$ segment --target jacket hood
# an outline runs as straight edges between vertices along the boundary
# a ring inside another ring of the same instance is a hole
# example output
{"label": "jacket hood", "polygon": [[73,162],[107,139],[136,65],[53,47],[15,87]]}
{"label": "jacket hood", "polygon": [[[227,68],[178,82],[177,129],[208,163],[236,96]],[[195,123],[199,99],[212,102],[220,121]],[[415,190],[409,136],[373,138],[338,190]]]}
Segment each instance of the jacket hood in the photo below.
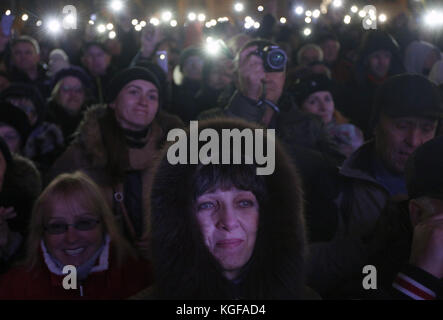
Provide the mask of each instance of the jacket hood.
{"label": "jacket hood", "polygon": [[[293,164],[277,141],[275,147],[275,171],[270,175],[263,176],[267,199],[260,204],[258,231],[253,255],[241,277],[240,288],[241,295],[233,295],[233,284],[222,275],[220,265],[205,246],[197,221],[191,209],[193,184],[197,170],[203,166],[202,164],[185,164],[171,165],[167,158],[168,145],[163,151],[151,189],[150,213],[153,259],[158,296],[163,299],[230,299],[235,298],[258,299],[289,299],[300,298],[304,280],[305,232],[303,210],[303,198],[300,179]],[[215,129],[221,138],[221,129],[230,129],[259,128],[243,120],[219,118],[200,122],[198,127],[199,133],[206,128]],[[190,144],[189,131],[186,139]]]}

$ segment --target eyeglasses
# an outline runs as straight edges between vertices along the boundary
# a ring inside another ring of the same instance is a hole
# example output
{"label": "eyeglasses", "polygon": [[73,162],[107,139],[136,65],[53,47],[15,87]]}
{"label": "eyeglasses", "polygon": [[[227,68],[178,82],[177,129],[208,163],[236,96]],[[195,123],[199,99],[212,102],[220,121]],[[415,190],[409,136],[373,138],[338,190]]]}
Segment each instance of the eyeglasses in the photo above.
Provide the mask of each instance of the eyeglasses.
{"label": "eyeglasses", "polygon": [[100,222],[99,220],[93,219],[83,219],[78,221],[73,224],[68,224],[60,222],[56,222],[47,224],[44,228],[45,231],[49,234],[58,235],[56,234],[61,234],[65,233],[68,229],[69,226],[73,226],[76,230],[83,231],[88,231],[94,229]]}

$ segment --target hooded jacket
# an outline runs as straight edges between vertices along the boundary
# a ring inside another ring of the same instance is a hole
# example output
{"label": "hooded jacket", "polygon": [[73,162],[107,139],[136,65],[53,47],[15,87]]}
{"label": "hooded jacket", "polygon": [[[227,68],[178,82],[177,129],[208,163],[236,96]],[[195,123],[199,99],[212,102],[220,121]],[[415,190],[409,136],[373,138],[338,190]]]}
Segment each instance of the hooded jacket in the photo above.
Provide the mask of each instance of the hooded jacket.
{"label": "hooded jacket", "polygon": [[[204,243],[199,227],[190,207],[193,176],[196,170],[197,165],[172,165],[168,162],[165,149],[152,186],[150,219],[152,231],[152,248],[156,290],[153,297],[165,299],[303,299],[304,279],[305,235],[303,211],[303,199],[300,179],[289,157],[284,153],[280,144],[276,142],[275,157],[275,171],[270,175],[264,176],[268,200],[262,203],[259,213],[259,225],[253,254],[243,271],[240,282],[235,285],[223,276],[219,264],[209,251]],[[231,129],[258,128],[252,124],[238,119],[214,119],[199,123],[199,131],[212,127],[221,135],[221,129]]]}
{"label": "hooded jacket", "polygon": [[[84,118],[79,127],[73,142],[53,166],[46,180],[49,182],[59,174],[79,170],[84,172],[102,188],[103,192],[115,214],[128,239],[134,244],[146,232],[146,209],[142,204],[144,199],[147,195],[148,186],[152,177],[154,163],[170,129],[183,126],[179,119],[159,111],[151,124],[146,145],[141,148],[128,148],[123,134],[116,123],[113,110],[101,104],[90,108],[85,114]],[[135,205],[141,212],[134,212],[134,207],[128,207],[126,186],[132,187],[141,198],[134,201]]]}

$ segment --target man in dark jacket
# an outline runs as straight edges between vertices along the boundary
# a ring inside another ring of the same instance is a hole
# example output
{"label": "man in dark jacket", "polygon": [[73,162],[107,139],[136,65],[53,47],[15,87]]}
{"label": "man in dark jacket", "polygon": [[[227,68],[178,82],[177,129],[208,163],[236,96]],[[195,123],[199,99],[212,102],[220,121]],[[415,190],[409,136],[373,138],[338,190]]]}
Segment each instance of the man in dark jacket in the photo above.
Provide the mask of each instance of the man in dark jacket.
{"label": "man in dark jacket", "polygon": [[362,272],[361,267],[368,258],[370,241],[373,235],[377,220],[390,197],[398,197],[407,193],[404,172],[407,160],[418,147],[435,136],[443,115],[438,88],[427,79],[418,75],[404,74],[390,78],[380,87],[375,100],[373,115],[375,139],[363,145],[346,160],[340,170],[343,181],[337,201],[340,209],[338,228],[333,240],[329,242],[316,244],[311,247],[310,285],[324,296],[334,296],[336,287],[342,285],[351,275]]}
{"label": "man in dark jacket", "polygon": [[369,121],[373,101],[376,90],[385,80],[394,75],[404,73],[404,69],[398,45],[394,38],[385,32],[377,30],[370,30],[365,36],[359,51],[358,58],[355,67],[355,78],[353,83],[348,84],[346,90],[340,98],[343,101],[339,101],[343,108],[344,115],[352,120],[357,126],[363,130],[366,138],[372,136],[369,126]]}

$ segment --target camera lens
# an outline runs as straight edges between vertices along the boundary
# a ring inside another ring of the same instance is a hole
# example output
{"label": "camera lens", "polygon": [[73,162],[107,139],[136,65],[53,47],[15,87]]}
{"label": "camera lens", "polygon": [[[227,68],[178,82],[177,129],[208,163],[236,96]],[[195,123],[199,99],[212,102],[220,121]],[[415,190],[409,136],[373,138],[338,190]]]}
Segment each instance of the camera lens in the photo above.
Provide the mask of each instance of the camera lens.
{"label": "camera lens", "polygon": [[285,53],[281,50],[277,50],[273,49],[275,50],[270,51],[268,55],[268,62],[269,66],[273,69],[283,70],[286,63],[286,57]]}

